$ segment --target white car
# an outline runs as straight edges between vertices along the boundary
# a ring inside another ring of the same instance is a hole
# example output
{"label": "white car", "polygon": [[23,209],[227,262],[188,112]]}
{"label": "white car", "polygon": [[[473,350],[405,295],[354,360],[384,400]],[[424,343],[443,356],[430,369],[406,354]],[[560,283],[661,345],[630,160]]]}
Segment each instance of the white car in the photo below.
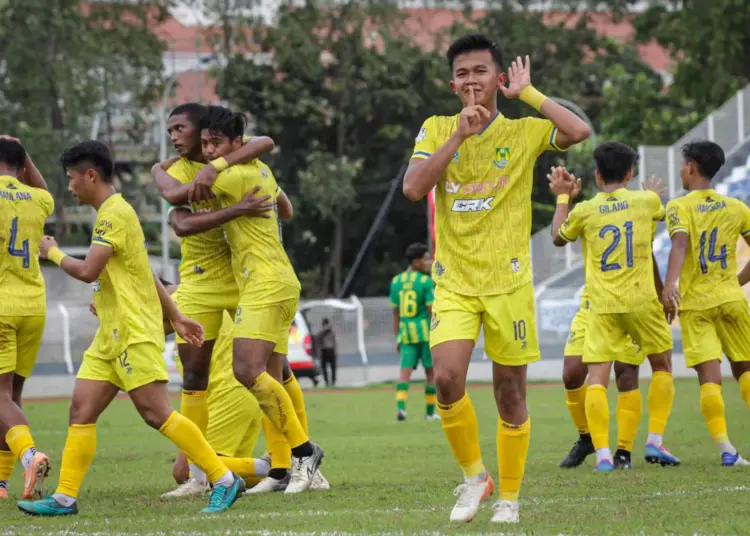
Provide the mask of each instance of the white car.
{"label": "white car", "polygon": [[[289,332],[288,361],[292,370],[297,378],[309,378],[317,385],[317,378],[321,372],[313,358],[313,339],[308,327],[306,319],[301,311],[297,311]],[[164,357],[168,370],[171,383],[181,383],[182,379],[175,362],[174,336],[170,335],[165,344]]]}

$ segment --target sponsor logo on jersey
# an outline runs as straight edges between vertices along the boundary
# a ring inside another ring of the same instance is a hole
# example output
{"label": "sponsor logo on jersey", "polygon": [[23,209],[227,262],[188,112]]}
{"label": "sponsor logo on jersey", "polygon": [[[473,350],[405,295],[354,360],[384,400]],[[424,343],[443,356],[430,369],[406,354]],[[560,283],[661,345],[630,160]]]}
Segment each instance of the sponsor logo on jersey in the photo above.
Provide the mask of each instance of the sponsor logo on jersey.
{"label": "sponsor logo on jersey", "polygon": [[514,274],[520,272],[521,268],[520,262],[517,258],[513,258],[511,261],[511,268]]}
{"label": "sponsor logo on jersey", "polygon": [[500,169],[504,169],[508,165],[511,154],[511,150],[510,147],[503,147],[501,148],[496,148],[495,157],[493,163],[496,167]]}
{"label": "sponsor logo on jersey", "polygon": [[434,266],[435,268],[435,275],[440,276],[444,275],[445,271],[445,267],[439,262],[435,262]]}
{"label": "sponsor logo on jersey", "polygon": [[456,194],[471,195],[477,193],[482,193],[487,194],[504,188],[509,182],[509,176],[501,176],[493,180],[463,184],[458,182],[446,181],[444,183],[445,191],[450,194]]}
{"label": "sponsor logo on jersey", "polygon": [[421,128],[418,134],[415,139],[415,142],[418,143],[422,141],[426,136],[426,128]]}
{"label": "sponsor logo on jersey", "polygon": [[98,279],[92,283],[92,288],[94,292],[99,292],[101,289],[101,281],[102,280]]}
{"label": "sponsor logo on jersey", "polygon": [[435,330],[439,324],[439,320],[436,315],[437,314],[433,314],[431,321],[431,324],[430,328],[431,330]]}
{"label": "sponsor logo on jersey", "polygon": [[492,209],[492,201],[494,200],[494,196],[486,198],[478,199],[455,199],[451,211],[462,213],[469,212],[475,212],[488,211]]}

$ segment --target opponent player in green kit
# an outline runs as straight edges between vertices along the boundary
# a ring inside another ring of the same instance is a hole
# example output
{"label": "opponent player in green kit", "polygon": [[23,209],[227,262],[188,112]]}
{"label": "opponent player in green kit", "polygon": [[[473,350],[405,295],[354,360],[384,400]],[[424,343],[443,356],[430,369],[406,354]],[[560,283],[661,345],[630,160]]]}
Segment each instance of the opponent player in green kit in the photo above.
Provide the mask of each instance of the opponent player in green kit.
{"label": "opponent player in green kit", "polygon": [[421,361],[425,369],[426,377],[425,393],[426,409],[425,420],[441,420],[435,412],[435,406],[437,401],[429,342],[429,330],[432,303],[434,299],[434,284],[430,276],[431,260],[427,246],[415,242],[406,249],[406,257],[410,264],[407,270],[393,278],[390,287],[390,301],[393,308],[393,328],[401,361],[400,377],[397,386],[397,421],[407,420],[406,403],[411,375]]}

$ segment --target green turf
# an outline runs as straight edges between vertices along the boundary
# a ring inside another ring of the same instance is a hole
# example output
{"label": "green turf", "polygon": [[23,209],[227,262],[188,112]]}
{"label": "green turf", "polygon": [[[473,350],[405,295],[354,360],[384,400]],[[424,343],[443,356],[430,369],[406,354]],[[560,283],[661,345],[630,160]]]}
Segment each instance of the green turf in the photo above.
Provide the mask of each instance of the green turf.
{"label": "green turf", "polygon": [[[743,534],[750,525],[750,470],[720,468],[718,454],[708,435],[698,405],[697,381],[678,381],[674,411],[667,432],[667,446],[684,461],[680,468],[663,468],[644,464],[642,452],[646,430],[646,384],[642,387],[644,395],[644,418],[634,454],[635,470],[604,475],[593,474],[593,459],[577,470],[560,470],[557,465],[577,436],[566,412],[561,386],[542,386],[528,389],[533,422],[531,446],[521,501],[521,525],[508,527],[490,524],[489,501],[472,524],[452,528],[446,520],[454,500],[452,491],[462,478],[438,423],[422,421],[422,389],[412,390],[408,405],[411,419],[404,423],[395,422],[395,396],[389,389],[310,394],[306,397],[312,437],[327,449],[323,471],[334,489],[291,496],[281,494],[243,497],[230,512],[209,518],[198,514],[206,500],[162,501],[158,495],[173,487],[170,468],[174,452],[168,441],[142,423],[128,401],[117,399],[98,426],[98,452],[80,497],[80,515],[74,518],[46,519],[23,517],[12,500],[0,503],[0,535],[77,534],[255,534],[259,535],[417,533],[591,534]],[[38,446],[50,456],[54,465],[49,486],[56,484],[66,429],[68,403],[29,403],[26,408]],[[475,388],[470,391],[480,422],[481,441],[487,467],[496,475],[495,441],[496,415],[491,389]],[[750,454],[750,420],[735,383],[727,381],[724,392],[731,436],[739,449]],[[11,484],[11,496],[17,500],[22,483],[18,469]],[[614,411],[614,394],[609,401]]]}

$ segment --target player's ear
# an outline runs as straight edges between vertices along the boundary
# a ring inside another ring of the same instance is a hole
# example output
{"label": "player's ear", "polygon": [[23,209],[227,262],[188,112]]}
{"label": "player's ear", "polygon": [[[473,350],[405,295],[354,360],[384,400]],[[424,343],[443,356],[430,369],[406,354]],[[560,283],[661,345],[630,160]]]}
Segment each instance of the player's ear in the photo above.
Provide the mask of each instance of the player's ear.
{"label": "player's ear", "polygon": [[503,87],[506,85],[507,75],[506,73],[501,70],[500,70],[497,77],[497,86],[498,88],[502,86]]}
{"label": "player's ear", "polygon": [[453,79],[450,80],[450,84],[451,90],[455,93],[453,94],[457,94],[457,88],[455,83]]}

